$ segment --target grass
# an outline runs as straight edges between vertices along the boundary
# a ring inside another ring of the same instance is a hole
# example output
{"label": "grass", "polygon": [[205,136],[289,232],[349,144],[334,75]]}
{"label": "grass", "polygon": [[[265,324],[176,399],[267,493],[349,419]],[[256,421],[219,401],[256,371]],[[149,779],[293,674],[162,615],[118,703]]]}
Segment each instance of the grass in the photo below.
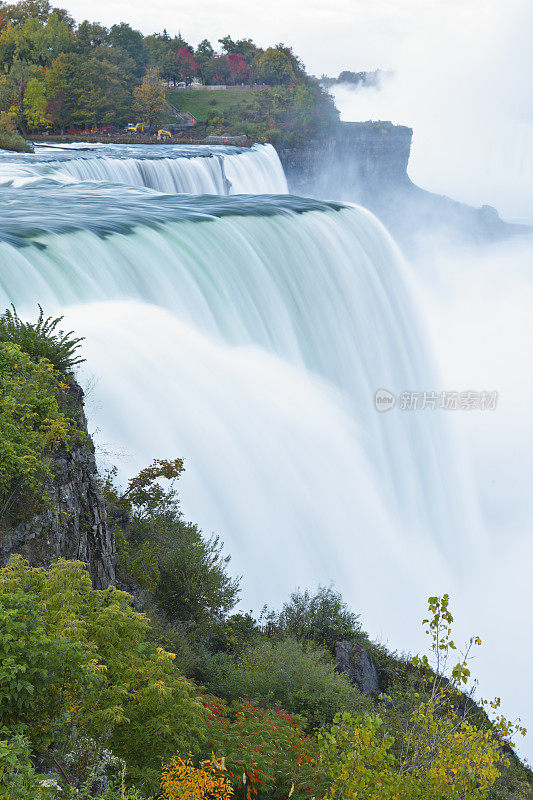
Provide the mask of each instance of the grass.
{"label": "grass", "polygon": [[189,111],[198,121],[204,122],[211,116],[231,117],[235,115],[243,115],[243,112],[249,111],[255,100],[255,90],[175,90],[168,93],[168,100],[179,110]]}

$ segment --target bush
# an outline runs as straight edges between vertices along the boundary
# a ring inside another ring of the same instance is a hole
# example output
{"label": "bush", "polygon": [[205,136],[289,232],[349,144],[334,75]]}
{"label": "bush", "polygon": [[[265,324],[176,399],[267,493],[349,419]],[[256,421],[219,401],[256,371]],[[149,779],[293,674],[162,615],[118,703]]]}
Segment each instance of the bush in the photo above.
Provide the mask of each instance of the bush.
{"label": "bush", "polygon": [[206,665],[205,678],[208,689],[232,702],[244,698],[254,700],[265,706],[279,704],[288,711],[302,715],[315,727],[332,720],[336,713],[342,710],[360,710],[370,707],[370,702],[342,675],[336,672],[333,660],[328,651],[311,643],[303,644],[291,638],[278,641],[267,641],[249,649],[235,662],[223,653],[213,657]]}
{"label": "bush", "polygon": [[267,628],[270,632],[291,636],[300,640],[310,640],[334,650],[335,642],[343,640],[354,640],[360,633],[359,617],[348,608],[340,593],[334,591],[332,587],[320,586],[316,594],[312,596],[308,590],[303,591],[299,590],[291,594],[289,602],[285,603],[280,613],[271,612],[266,615]]}
{"label": "bush", "polygon": [[33,592],[18,588],[12,591],[4,591],[0,584],[0,728],[22,731],[31,738],[33,745],[48,744],[53,721],[62,709],[64,688],[67,684],[70,689],[79,688],[85,679],[81,666],[84,660],[81,646],[62,637],[59,632],[49,634],[43,625],[38,596]]}
{"label": "bush", "polygon": [[[227,569],[230,559],[222,554],[223,544],[216,535],[206,540],[197,525],[184,521],[174,483],[184,469],[181,459],[156,461],[131,480],[123,493],[114,484],[114,473],[109,474],[104,484],[104,494],[109,503],[124,508],[131,517],[128,532],[117,530],[117,547],[119,555],[119,567],[126,578],[131,578],[153,593],[153,600],[158,610],[170,624],[204,630],[221,619],[235,605],[239,591],[239,582],[228,575]],[[161,479],[171,482],[168,488],[161,486]]]}
{"label": "bush", "polygon": [[230,781],[222,773],[212,761],[206,761],[199,767],[195,767],[191,759],[183,759],[175,756],[168,764],[163,765],[161,784],[161,793],[164,800],[203,800],[207,798],[211,800],[229,800],[233,794],[233,790]]}
{"label": "bush", "polygon": [[[54,638],[61,635],[65,648],[80,648],[83,654],[83,663],[76,672],[67,672],[60,698],[63,704],[51,718],[50,727],[67,749],[82,735],[104,743],[113,754],[128,763],[129,777],[152,794],[158,790],[161,761],[177,754],[198,753],[206,731],[205,717],[194,688],[174,667],[174,657],[150,641],[150,626],[147,618],[133,609],[131,596],[112,587],[106,590],[93,590],[88,573],[82,563],[61,561],[47,570],[30,568],[21,558],[14,558],[0,573],[0,590],[16,610],[15,599],[26,592],[39,613],[43,636]],[[41,726],[41,713],[32,714],[30,706],[26,714],[27,726]],[[41,650],[38,641],[34,646],[29,640],[31,653],[23,657],[37,659]],[[46,693],[35,702],[49,703]]]}
{"label": "bush", "polygon": [[0,468],[0,522],[13,524],[35,513],[47,497],[43,486],[52,475],[52,462],[49,455],[61,446],[68,446],[82,435],[77,429],[73,420],[62,410],[69,387],[62,380],[49,361],[43,360],[37,363],[14,342],[0,340]]}
{"label": "bush", "polygon": [[231,780],[238,798],[241,794],[250,799],[257,796],[280,800],[289,796],[299,800],[313,796],[323,797],[328,784],[319,762],[319,753],[316,739],[305,732],[305,720],[278,707],[265,709],[251,702],[239,702],[231,708],[215,697],[206,696],[204,700],[208,719],[208,733],[205,752],[214,756],[214,762]]}
{"label": "bush", "polygon": [[31,146],[16,130],[3,127],[0,130],[0,149],[16,152],[22,152],[29,153],[33,152],[33,148]]}
{"label": "bush", "polygon": [[76,366],[86,360],[76,355],[76,351],[80,348],[83,338],[73,338],[73,332],[65,332],[57,329],[63,318],[44,317],[43,309],[39,305],[39,316],[37,322],[31,323],[21,321],[13,305],[11,310],[7,309],[0,317],[0,342],[14,342],[36,362],[46,358],[58,372],[70,374]]}

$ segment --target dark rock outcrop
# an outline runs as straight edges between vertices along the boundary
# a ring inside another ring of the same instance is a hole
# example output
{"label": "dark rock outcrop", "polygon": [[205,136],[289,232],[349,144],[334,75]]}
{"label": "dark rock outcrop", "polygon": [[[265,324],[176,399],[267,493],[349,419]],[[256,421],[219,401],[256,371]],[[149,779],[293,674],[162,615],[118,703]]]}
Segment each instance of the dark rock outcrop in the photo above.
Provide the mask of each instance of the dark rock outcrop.
{"label": "dark rock outcrop", "polygon": [[112,527],[108,525],[104,502],[98,490],[94,447],[87,433],[87,424],[83,409],[83,393],[79,386],[73,383],[70,390],[70,404],[77,414],[79,428],[85,436],[69,450],[63,449],[54,456],[54,479],[45,489],[49,499],[44,508],[30,519],[3,533],[0,539],[0,562],[4,565],[12,554],[20,554],[33,566],[48,566],[61,558],[81,560],[87,564],[95,588],[104,588],[115,582],[116,564],[115,540]]}
{"label": "dark rock outcrop", "polygon": [[381,692],[380,683],[378,674],[375,666],[371,660],[365,647],[360,643],[356,643],[344,641],[340,641],[335,643],[335,662],[337,671],[346,674],[351,683],[357,686],[364,695],[371,696],[376,696]]}
{"label": "dark rock outcrop", "polygon": [[501,239],[514,234],[529,232],[527,226],[509,224],[501,220],[496,210],[487,206],[476,208],[424,190],[412,183],[408,175],[408,168],[413,132],[411,128],[386,122],[369,122],[359,123],[339,122],[329,134],[294,147],[278,146],[278,153],[286,174],[291,193],[323,200],[339,200],[361,204],[376,214],[396,238],[409,249],[416,250],[430,236],[454,244],[491,241]]}

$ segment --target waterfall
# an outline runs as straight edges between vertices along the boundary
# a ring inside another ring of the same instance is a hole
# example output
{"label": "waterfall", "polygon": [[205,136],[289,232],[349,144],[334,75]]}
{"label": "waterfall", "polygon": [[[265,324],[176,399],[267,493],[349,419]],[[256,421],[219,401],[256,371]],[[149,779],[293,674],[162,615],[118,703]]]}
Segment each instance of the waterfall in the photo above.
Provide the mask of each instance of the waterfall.
{"label": "waterfall", "polygon": [[[368,483],[380,499],[365,524],[365,536],[373,537],[371,518],[387,518],[389,530],[402,530],[400,541],[423,539],[428,531],[443,553],[454,549],[453,537],[467,524],[456,519],[450,486],[454,459],[443,427],[429,414],[399,412],[383,415],[376,413],[373,394],[381,387],[398,394],[405,389],[436,387],[416,310],[410,298],[409,276],[395,245],[379,222],[365,209],[289,198],[272,199],[268,208],[261,198],[203,200],[195,198],[195,217],[179,198],[160,204],[151,194],[123,198],[122,215],[98,229],[98,211],[83,215],[85,194],[69,210],[49,192],[48,230],[26,232],[7,219],[0,255],[4,267],[0,279],[0,305],[11,302],[30,315],[39,301],[47,309],[99,303],[89,339],[99,338],[97,331],[105,314],[111,314],[116,328],[115,312],[100,303],[133,300],[167,310],[179,323],[168,324],[168,315],[134,314],[116,336],[125,336],[133,353],[151,340],[153,325],[168,327],[163,351],[153,351],[153,358],[166,361],[159,376],[148,366],[154,386],[169,387],[169,367],[182,403],[203,406],[202,391],[218,394],[219,384],[207,385],[211,369],[201,376],[201,387],[186,382],[186,370],[178,358],[190,335],[205,337],[223,362],[250,348],[262,355],[248,364],[262,380],[260,362],[289,365],[293,375],[305,375],[335,396],[333,417],[346,419],[358,469],[345,470],[352,493],[361,499],[360,487]],[[187,448],[211,447],[190,442],[191,421],[172,410],[172,401],[166,396],[163,413],[156,409],[151,422],[135,409],[151,403],[145,380],[138,380],[150,360],[145,354],[136,370],[128,357],[125,365],[113,364],[114,400],[106,400],[107,414],[122,406],[125,384],[135,396],[128,417],[141,438],[117,437],[121,446],[141,452],[145,461],[157,455],[149,444],[159,440],[167,446],[175,433],[173,452],[188,456]],[[355,520],[359,504],[337,494],[338,468],[326,478],[333,504],[345,504]],[[217,447],[217,456],[210,465],[208,451],[194,458],[203,482],[209,486],[222,448]],[[299,461],[298,480],[311,495],[317,492],[300,455],[291,447],[291,458]],[[108,341],[92,362],[98,371],[113,345]],[[219,410],[222,416],[231,409],[231,395],[227,386]],[[92,194],[102,211],[110,205],[104,196]],[[239,447],[243,446],[234,424],[228,426]],[[15,205],[11,210],[20,227],[20,212]],[[306,413],[307,399],[301,392],[302,414]],[[132,203],[142,224],[131,218]],[[242,530],[229,533],[241,539],[247,534]],[[324,502],[324,514],[332,509]]]}
{"label": "waterfall", "polygon": [[45,179],[60,182],[100,182],[152,189],[162,193],[204,195],[249,194],[286,194],[288,190],[283,170],[275,149],[270,145],[255,145],[251,148],[184,146],[151,146],[124,147],[102,146],[94,148],[88,145],[85,153],[80,146],[75,148],[67,147],[62,151],[57,148],[39,148],[31,159],[10,158],[0,161],[0,185],[14,185],[20,187],[41,182]]}
{"label": "waterfall", "polygon": [[[414,301],[411,275],[392,239],[373,215],[359,207],[260,192],[285,181],[274,152],[266,147],[240,153],[227,148],[210,155],[146,158],[147,147],[135,160],[127,150],[102,147],[80,159],[79,149],[61,160],[57,152],[0,160],[0,174],[11,176],[0,191],[0,307],[13,302],[21,314],[32,318],[39,302],[47,313],[64,312],[69,327],[87,337],[84,383],[97,379],[94,408],[89,394],[89,414],[103,453],[128,476],[156,457],[185,457],[187,468],[181,487],[183,510],[209,533],[215,529],[223,538],[238,570],[248,576],[245,586],[247,603],[278,602],[298,581],[310,585],[335,579],[358,608],[371,606],[375,615],[390,599],[381,587],[400,571],[413,595],[438,590],[461,551],[463,559],[475,540],[475,514],[468,504],[447,420],[437,412],[375,411],[375,391],[441,390],[425,340],[424,325]],[[215,167],[223,160],[225,178],[246,194],[235,196],[161,193],[146,185],[148,175]],[[362,576],[371,576],[379,564],[380,582],[361,576],[361,586],[352,586],[355,564]],[[425,570],[418,569],[422,552]]]}

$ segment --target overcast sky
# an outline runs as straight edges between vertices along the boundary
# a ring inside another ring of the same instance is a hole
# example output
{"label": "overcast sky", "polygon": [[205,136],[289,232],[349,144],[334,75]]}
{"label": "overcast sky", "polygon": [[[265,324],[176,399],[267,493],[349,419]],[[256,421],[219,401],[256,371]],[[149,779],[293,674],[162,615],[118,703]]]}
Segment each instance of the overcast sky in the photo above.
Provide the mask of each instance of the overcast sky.
{"label": "overcast sky", "polygon": [[192,45],[207,37],[214,43],[228,32],[235,38],[250,37],[262,46],[282,41],[291,45],[313,74],[336,74],[343,69],[364,69],[396,67],[403,54],[446,26],[471,29],[475,37],[476,21],[490,13],[495,4],[490,0],[359,0],[269,0],[265,2],[234,0],[197,0],[186,2],[167,0],[90,0],[67,0],[57,5],[65,5],[78,21],[87,18],[110,25],[118,21],[126,21],[146,34],[166,28],[171,35],[179,31]]}

